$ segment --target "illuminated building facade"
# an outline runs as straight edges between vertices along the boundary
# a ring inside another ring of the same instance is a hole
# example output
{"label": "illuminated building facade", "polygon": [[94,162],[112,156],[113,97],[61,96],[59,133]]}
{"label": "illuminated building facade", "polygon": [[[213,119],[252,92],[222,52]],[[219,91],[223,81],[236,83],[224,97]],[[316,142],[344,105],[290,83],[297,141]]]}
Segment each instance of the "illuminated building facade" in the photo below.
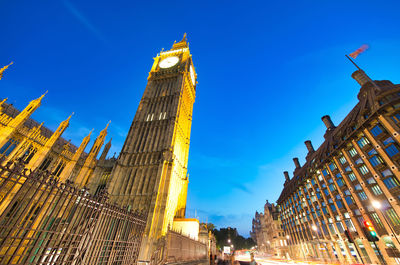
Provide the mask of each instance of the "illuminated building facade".
{"label": "illuminated building facade", "polygon": [[169,227],[173,227],[174,217],[180,219],[185,217],[188,180],[187,169],[193,106],[195,98],[196,78],[192,58],[185,35],[181,41],[174,43],[171,50],[160,52],[155,59],[148,78],[148,83],[144,92],[123,147],[112,173],[108,188],[111,200],[121,206],[127,206],[132,209],[147,212],[147,225],[139,259],[149,260],[156,241],[166,234]]}
{"label": "illuminated building facade", "polygon": [[[0,103],[0,157],[4,166],[8,161],[22,160],[26,164],[26,168],[32,170],[38,169],[44,171],[48,171],[60,178],[63,183],[66,180],[74,181],[78,187],[88,186],[95,180],[101,180],[101,178],[110,174],[113,164],[113,159],[106,159],[107,154],[111,146],[110,140],[103,149],[100,159],[96,159],[105,140],[108,125],[102,130],[88,153],[83,152],[90,140],[92,131],[82,141],[81,145],[77,147],[61,137],[63,132],[67,129],[71,116],[61,122],[59,126],[54,132],[29,117],[40,107],[40,106],[45,95],[31,101],[25,109],[20,111],[15,108],[4,99]],[[95,192],[98,185],[93,185],[91,191]]]}
{"label": "illuminated building facade", "polygon": [[[288,241],[291,251],[290,255],[299,258],[316,258],[333,261],[338,259],[340,263],[376,263],[399,264],[399,255],[400,209],[399,205],[400,197],[400,85],[395,85],[389,81],[373,81],[360,69],[351,75],[361,86],[358,96],[359,101],[356,105],[338,126],[334,125],[329,116],[321,117],[327,128],[324,136],[325,140],[316,151],[309,140],[305,142],[308,151],[305,164],[301,166],[298,159],[294,159],[295,169],[291,180],[288,172],[284,172],[286,181],[278,201],[283,228],[288,237]],[[375,244],[367,240],[364,228],[364,221],[370,221],[376,229],[379,239]]]}
{"label": "illuminated building facade", "polygon": [[288,255],[287,241],[282,226],[280,218],[280,212],[279,207],[272,203],[272,204],[267,201],[264,207],[264,212],[260,213],[256,212],[255,217],[252,222],[252,230],[250,234],[253,239],[257,244],[258,251],[269,254],[279,257],[287,257]]}

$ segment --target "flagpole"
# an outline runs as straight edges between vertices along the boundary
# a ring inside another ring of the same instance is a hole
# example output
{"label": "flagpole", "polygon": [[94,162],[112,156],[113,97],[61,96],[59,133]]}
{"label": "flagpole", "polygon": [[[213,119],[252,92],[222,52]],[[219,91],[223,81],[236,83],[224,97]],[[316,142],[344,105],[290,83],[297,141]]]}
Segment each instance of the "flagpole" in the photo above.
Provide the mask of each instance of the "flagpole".
{"label": "flagpole", "polygon": [[346,53],[345,57],[346,56],[354,66],[356,66],[357,69],[363,72],[364,72],[365,76],[367,77],[368,81],[372,83],[375,88],[380,91],[381,91],[381,89],[366,73],[351,59]]}
{"label": "flagpole", "polygon": [[355,67],[359,70],[363,70],[349,57],[346,53],[345,57],[346,56],[354,66],[357,66]]}

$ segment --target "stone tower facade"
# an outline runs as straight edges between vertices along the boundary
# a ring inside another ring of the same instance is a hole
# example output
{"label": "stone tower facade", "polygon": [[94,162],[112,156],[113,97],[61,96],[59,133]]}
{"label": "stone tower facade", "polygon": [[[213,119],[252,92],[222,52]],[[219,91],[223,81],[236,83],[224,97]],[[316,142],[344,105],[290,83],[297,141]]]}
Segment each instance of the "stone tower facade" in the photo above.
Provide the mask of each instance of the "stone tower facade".
{"label": "stone tower facade", "polygon": [[174,217],[181,218],[185,217],[186,200],[188,181],[187,168],[190,138],[193,105],[195,100],[196,76],[191,56],[185,34],[181,41],[173,44],[172,50],[160,52],[155,59],[148,78],[148,82],[134,118],[120,155],[113,169],[108,187],[111,199],[120,206],[127,206],[131,209],[147,212],[147,225],[140,255],[140,259],[148,259],[152,249],[153,242],[164,235],[173,223]]}

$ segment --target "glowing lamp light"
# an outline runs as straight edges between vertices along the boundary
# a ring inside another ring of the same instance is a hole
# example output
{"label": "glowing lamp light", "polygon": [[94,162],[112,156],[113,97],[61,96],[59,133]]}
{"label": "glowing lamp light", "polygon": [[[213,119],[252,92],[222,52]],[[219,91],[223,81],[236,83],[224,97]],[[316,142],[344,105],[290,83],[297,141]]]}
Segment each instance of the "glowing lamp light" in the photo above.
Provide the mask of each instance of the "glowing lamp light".
{"label": "glowing lamp light", "polygon": [[372,206],[377,209],[380,209],[381,207],[381,203],[377,201],[372,201]]}
{"label": "glowing lamp light", "polygon": [[317,227],[314,225],[312,225],[312,230],[317,231]]}

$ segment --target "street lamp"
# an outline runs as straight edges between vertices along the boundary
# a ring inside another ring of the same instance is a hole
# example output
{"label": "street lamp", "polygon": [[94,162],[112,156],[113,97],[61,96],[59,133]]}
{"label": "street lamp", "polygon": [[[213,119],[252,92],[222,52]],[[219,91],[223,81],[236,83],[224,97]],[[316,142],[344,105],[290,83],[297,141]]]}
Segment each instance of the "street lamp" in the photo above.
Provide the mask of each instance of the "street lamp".
{"label": "street lamp", "polygon": [[231,241],[232,240],[228,239],[228,243],[231,243]]}
{"label": "street lamp", "polygon": [[316,226],[317,225],[312,225],[312,230],[317,231],[318,230]]}
{"label": "street lamp", "polygon": [[385,215],[382,211],[381,209],[382,207],[381,203],[378,201],[372,200],[374,201],[371,201],[372,206],[376,209],[379,210],[384,218],[390,229],[393,234],[393,235],[399,244],[400,244],[400,242],[398,238],[397,239],[397,235],[394,230],[391,224],[387,219]]}

